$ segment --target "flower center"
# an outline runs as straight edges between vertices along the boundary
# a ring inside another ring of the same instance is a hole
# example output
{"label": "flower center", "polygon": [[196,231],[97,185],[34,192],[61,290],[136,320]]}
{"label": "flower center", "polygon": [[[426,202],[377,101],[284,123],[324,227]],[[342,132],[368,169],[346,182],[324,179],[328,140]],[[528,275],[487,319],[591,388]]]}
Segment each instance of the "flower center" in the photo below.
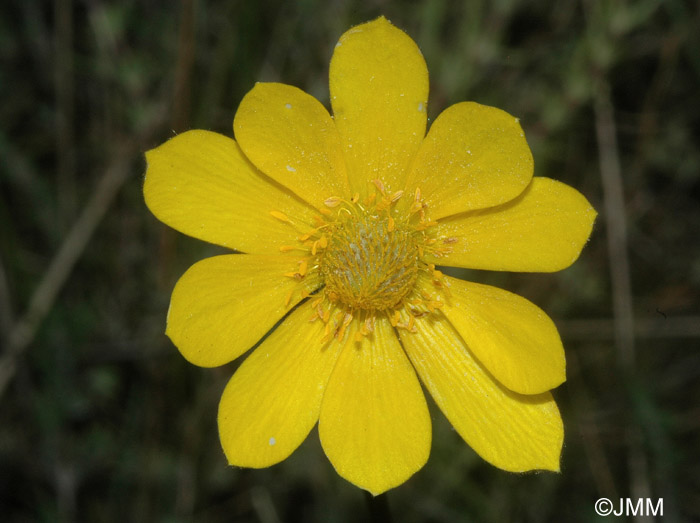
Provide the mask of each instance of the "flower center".
{"label": "flower center", "polygon": [[340,302],[351,309],[372,310],[385,310],[397,307],[412,290],[418,277],[419,254],[418,246],[410,231],[394,226],[394,222],[387,216],[380,216],[367,213],[358,214],[350,213],[346,220],[336,225],[330,235],[327,246],[320,260],[320,271],[325,282],[327,295],[331,300]]}

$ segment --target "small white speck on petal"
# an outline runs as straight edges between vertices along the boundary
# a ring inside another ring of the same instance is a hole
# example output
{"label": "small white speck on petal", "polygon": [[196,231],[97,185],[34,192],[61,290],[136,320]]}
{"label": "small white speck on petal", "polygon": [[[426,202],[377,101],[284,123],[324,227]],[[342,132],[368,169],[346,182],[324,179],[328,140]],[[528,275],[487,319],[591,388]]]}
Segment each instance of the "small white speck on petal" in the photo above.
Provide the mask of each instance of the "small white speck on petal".
{"label": "small white speck on petal", "polygon": [[273,437],[272,436],[269,440],[269,444],[270,446],[274,446],[276,443],[276,439]]}
{"label": "small white speck on petal", "polygon": [[418,111],[421,112],[423,111],[424,107],[423,101],[422,103],[421,101],[418,105]]}
{"label": "small white speck on petal", "polygon": [[286,168],[289,172],[296,172],[296,169],[294,167],[287,165]]}
{"label": "small white speck on petal", "polygon": [[286,103],[285,106],[286,109],[291,109],[292,107],[292,105],[288,103]]}

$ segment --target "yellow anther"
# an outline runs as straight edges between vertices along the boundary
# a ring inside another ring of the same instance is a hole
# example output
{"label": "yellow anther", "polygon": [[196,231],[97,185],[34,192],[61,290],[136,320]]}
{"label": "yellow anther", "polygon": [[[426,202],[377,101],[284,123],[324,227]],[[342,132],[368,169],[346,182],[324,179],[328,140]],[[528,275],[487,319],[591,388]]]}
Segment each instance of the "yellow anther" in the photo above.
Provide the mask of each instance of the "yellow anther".
{"label": "yellow anther", "polygon": [[365,321],[364,325],[368,333],[372,333],[374,331],[375,325],[375,318],[372,314],[371,316],[367,317]]}
{"label": "yellow anther", "polygon": [[288,252],[296,249],[298,248],[294,246],[285,245],[281,246],[280,245],[279,250],[282,252]]}
{"label": "yellow anther", "polygon": [[328,245],[328,238],[324,235],[323,234],[319,240],[318,246],[323,249],[325,249]]}
{"label": "yellow anther", "polygon": [[330,310],[326,310],[323,314],[322,318],[325,323],[328,323],[330,319],[331,313],[331,311]]}
{"label": "yellow anther", "polygon": [[395,310],[392,315],[390,319],[390,322],[392,326],[397,326],[400,320],[400,312],[397,310]]}
{"label": "yellow anther", "polygon": [[285,307],[288,307],[293,295],[294,291],[295,290],[293,290],[289,292],[285,300]]}
{"label": "yellow anther", "polygon": [[290,219],[283,213],[279,211],[274,210],[270,211],[269,210],[270,215],[279,220],[286,223],[291,223]]}
{"label": "yellow anther", "polygon": [[394,231],[395,227],[395,221],[391,216],[388,218],[387,231],[390,232]]}
{"label": "yellow anther", "polygon": [[389,198],[385,197],[379,201],[376,205],[377,210],[382,211],[386,210],[387,209],[391,206],[391,202]]}
{"label": "yellow anther", "polygon": [[399,190],[392,195],[390,200],[392,204],[395,203],[403,196],[404,192],[403,190]]}
{"label": "yellow anther", "polygon": [[345,313],[342,323],[337,333],[337,339],[340,340],[343,338],[348,325],[349,325],[353,318],[352,314],[348,313]]}
{"label": "yellow anther", "polygon": [[326,323],[326,325],[324,331],[324,335],[322,339],[322,343],[325,343],[330,340],[331,331],[331,327],[330,323]]}
{"label": "yellow anther", "polygon": [[372,182],[377,188],[382,195],[385,195],[385,187],[382,181],[378,179],[373,179]]}
{"label": "yellow anther", "polygon": [[332,214],[332,210],[331,212],[330,209],[321,208],[323,209],[319,209],[319,212],[324,215],[326,216],[330,216]]}
{"label": "yellow anther", "polygon": [[302,260],[299,265],[299,268],[298,272],[302,277],[306,275],[308,267],[308,261],[306,260]]}
{"label": "yellow anther", "polygon": [[328,207],[332,208],[336,207],[342,203],[342,199],[338,197],[333,196],[328,198],[324,201],[324,204]]}
{"label": "yellow anther", "polygon": [[356,192],[353,196],[351,200],[351,201],[353,204],[358,202],[360,198],[360,196],[359,192]]}
{"label": "yellow anther", "polygon": [[315,256],[317,252],[317,247],[319,243],[319,240],[317,240],[313,242],[311,250],[312,255]]}
{"label": "yellow anther", "polygon": [[457,242],[458,240],[458,238],[454,237],[445,237],[447,238],[443,238],[442,241],[445,244],[452,244]]}

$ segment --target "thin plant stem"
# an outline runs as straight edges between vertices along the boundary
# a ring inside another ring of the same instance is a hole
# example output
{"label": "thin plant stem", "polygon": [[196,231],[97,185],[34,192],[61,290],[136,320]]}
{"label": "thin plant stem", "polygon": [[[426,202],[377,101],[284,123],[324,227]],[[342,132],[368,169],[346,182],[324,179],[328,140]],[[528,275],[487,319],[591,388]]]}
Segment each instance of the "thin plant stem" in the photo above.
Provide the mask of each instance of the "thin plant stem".
{"label": "thin plant stem", "polygon": [[386,494],[382,494],[375,496],[366,491],[364,492],[369,514],[369,523],[391,523],[392,521],[391,512],[388,504],[388,500]]}

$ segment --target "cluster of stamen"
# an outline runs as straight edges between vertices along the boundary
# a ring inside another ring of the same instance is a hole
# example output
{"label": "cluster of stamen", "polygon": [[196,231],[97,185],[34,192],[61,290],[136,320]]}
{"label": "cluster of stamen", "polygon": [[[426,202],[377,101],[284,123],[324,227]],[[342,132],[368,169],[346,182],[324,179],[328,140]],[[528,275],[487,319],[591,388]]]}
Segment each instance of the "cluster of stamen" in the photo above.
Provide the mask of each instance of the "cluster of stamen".
{"label": "cluster of stamen", "polygon": [[[361,201],[358,193],[349,200],[334,196],[327,198],[312,230],[304,230],[283,213],[275,210],[269,211],[273,217],[294,227],[301,233],[297,238],[298,244],[279,247],[282,252],[303,252],[301,259],[296,259],[296,267],[284,275],[299,281],[300,285],[287,296],[286,305],[290,304],[296,291],[299,299],[309,298],[314,312],[310,320],[325,322],[325,340],[333,336],[341,340],[352,321],[357,321],[356,340],[373,332],[377,314],[384,314],[394,327],[415,331],[417,320],[442,307],[449,292],[447,281],[435,265],[426,263],[423,259],[426,254],[439,258],[452,251],[451,244],[458,240],[450,237],[436,238],[436,223],[426,217],[427,209],[418,188],[409,202],[398,203],[404,196],[404,191],[388,192],[380,180],[373,180],[374,190]],[[432,283],[432,292],[416,288],[420,274],[427,275]],[[321,288],[312,293],[317,285]]]}

